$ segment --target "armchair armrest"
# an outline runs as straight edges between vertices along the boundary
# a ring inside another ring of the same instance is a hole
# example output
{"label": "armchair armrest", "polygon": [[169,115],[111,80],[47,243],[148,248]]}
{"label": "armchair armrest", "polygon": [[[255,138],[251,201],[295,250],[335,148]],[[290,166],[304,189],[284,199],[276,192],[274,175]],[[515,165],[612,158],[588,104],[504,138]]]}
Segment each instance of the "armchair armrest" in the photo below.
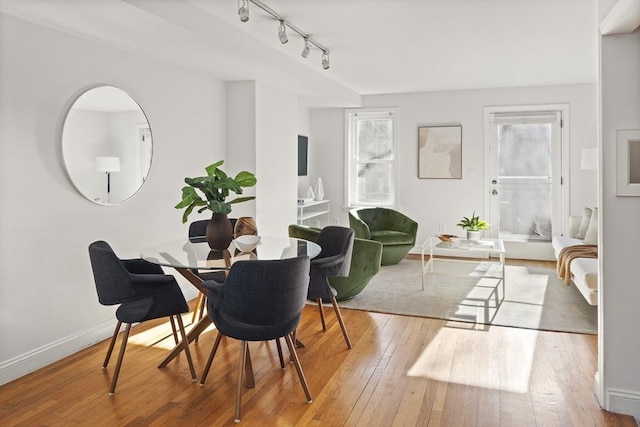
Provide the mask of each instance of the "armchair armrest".
{"label": "armchair armrest", "polygon": [[214,307],[219,308],[219,304],[221,300],[221,297],[223,290],[224,283],[221,283],[214,280],[205,280],[202,284],[203,287],[209,291],[208,295],[209,297],[209,301]]}
{"label": "armchair armrest", "polygon": [[345,257],[342,255],[337,255],[318,259],[314,259],[310,262],[313,269],[317,269],[323,272],[327,276],[331,276],[338,272],[343,268],[342,264]]}
{"label": "armchair armrest", "polygon": [[139,259],[128,259],[120,260],[129,273],[142,274],[157,274],[164,275],[164,272],[161,266],[138,258]]}
{"label": "armchair armrest", "polygon": [[175,278],[171,275],[159,274],[144,274],[130,273],[130,278],[133,285],[163,285],[175,282]]}
{"label": "armchair armrest", "polygon": [[371,234],[369,226],[363,221],[359,218],[354,215],[349,211],[349,219],[350,227],[354,230],[356,238],[367,239],[371,239]]}

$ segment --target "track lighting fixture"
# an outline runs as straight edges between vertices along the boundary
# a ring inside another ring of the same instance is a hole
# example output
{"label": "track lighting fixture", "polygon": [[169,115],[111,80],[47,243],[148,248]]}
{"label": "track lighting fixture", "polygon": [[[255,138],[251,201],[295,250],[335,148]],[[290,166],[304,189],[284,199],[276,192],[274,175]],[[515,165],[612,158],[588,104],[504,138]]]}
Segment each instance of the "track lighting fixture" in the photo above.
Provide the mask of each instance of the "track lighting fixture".
{"label": "track lighting fixture", "polygon": [[239,3],[239,7],[238,14],[241,21],[242,22],[247,22],[249,19],[249,0],[239,0],[238,3]]}
{"label": "track lighting fixture", "polygon": [[329,54],[327,50],[323,51],[322,60],[322,66],[324,70],[326,70],[330,68],[329,59]]}
{"label": "track lighting fixture", "polygon": [[301,53],[301,56],[304,58],[308,58],[310,51],[310,44],[308,38],[309,37],[304,37],[304,47]]}
{"label": "track lighting fixture", "polygon": [[284,44],[288,43],[287,28],[296,33],[304,39],[304,47],[301,53],[301,57],[308,58],[312,46],[322,51],[322,65],[325,70],[329,69],[329,57],[330,51],[324,46],[315,40],[307,33],[303,31],[294,25],[286,18],[272,9],[260,0],[238,0],[239,9],[238,14],[242,22],[247,22],[249,19],[249,2],[261,9],[279,22],[278,31],[278,37],[281,43]]}
{"label": "track lighting fixture", "polygon": [[282,44],[286,44],[288,42],[288,38],[286,32],[285,20],[279,20],[280,24],[278,28],[278,35],[279,39]]}

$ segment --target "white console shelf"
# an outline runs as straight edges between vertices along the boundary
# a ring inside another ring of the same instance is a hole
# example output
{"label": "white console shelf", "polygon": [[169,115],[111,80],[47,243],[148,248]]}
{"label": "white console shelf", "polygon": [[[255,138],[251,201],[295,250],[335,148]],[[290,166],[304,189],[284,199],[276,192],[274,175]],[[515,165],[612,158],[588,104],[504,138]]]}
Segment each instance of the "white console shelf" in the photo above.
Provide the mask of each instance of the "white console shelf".
{"label": "white console shelf", "polygon": [[300,225],[307,225],[321,227],[325,226],[329,224],[330,202],[329,200],[323,200],[321,201],[312,201],[297,205],[297,223]]}

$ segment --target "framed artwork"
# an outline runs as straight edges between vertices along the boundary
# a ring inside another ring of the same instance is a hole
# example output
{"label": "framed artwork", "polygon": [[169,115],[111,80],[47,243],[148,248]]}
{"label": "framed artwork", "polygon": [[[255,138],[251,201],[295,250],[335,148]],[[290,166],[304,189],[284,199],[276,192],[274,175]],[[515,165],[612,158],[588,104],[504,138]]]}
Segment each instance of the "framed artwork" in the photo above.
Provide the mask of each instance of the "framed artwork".
{"label": "framed artwork", "polygon": [[616,149],[617,153],[616,160],[616,196],[640,196],[640,130],[618,130],[616,133]]}
{"label": "framed artwork", "polygon": [[462,179],[462,126],[429,126],[418,128],[418,177],[428,179]]}

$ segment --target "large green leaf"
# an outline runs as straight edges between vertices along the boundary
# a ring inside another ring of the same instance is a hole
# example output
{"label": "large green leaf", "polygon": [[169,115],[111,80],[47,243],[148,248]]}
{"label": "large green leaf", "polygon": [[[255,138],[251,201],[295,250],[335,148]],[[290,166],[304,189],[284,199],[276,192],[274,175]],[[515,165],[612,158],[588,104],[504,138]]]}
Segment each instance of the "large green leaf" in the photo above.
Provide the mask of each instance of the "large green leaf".
{"label": "large green leaf", "polygon": [[220,165],[221,166],[224,162],[224,160],[220,160],[220,161],[214,163],[210,165],[205,168],[206,171],[209,176],[213,176]]}
{"label": "large green leaf", "polygon": [[228,214],[231,212],[231,208],[228,203],[225,203],[217,201],[213,201],[209,203],[209,209],[217,213]]}
{"label": "large green leaf", "polygon": [[243,187],[251,187],[256,185],[257,181],[257,180],[253,174],[249,172],[245,171],[242,171],[237,174],[234,181],[240,186]]}
{"label": "large green leaf", "polygon": [[246,196],[244,197],[240,197],[227,202],[229,204],[233,204],[247,201],[254,200],[255,198],[255,196]]}

